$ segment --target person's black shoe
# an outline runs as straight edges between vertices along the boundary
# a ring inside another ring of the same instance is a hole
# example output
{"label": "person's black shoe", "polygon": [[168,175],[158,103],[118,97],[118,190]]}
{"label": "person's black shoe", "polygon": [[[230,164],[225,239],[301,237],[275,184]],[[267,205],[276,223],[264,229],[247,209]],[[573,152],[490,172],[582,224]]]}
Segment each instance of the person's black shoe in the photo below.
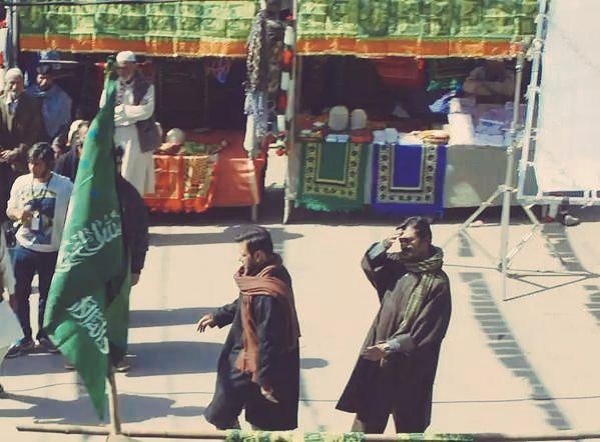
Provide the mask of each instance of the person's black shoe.
{"label": "person's black shoe", "polygon": [[9,359],[17,357],[31,352],[34,348],[34,341],[30,338],[22,338],[10,347],[5,357],[5,358]]}
{"label": "person's black shoe", "polygon": [[43,337],[38,339],[38,341],[39,345],[43,352],[44,351],[50,353],[59,353],[59,351],[57,347],[46,337]]}

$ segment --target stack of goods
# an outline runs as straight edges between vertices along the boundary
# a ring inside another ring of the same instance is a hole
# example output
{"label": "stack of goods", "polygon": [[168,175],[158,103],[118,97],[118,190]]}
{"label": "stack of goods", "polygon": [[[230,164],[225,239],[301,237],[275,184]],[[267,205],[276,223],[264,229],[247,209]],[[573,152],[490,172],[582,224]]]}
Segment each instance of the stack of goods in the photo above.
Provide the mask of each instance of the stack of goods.
{"label": "stack of goods", "polygon": [[411,135],[415,135],[421,140],[423,144],[438,145],[447,145],[450,137],[449,133],[443,130],[426,130],[422,131],[415,131],[411,132]]}

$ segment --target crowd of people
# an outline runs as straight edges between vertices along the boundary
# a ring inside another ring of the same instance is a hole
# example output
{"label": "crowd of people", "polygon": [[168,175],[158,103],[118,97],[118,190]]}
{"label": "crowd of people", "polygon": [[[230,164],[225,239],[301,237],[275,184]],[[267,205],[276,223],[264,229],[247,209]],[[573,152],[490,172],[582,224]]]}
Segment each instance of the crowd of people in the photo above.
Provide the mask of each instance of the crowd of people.
{"label": "crowd of people", "polygon": [[[21,325],[23,338],[9,348],[6,357],[11,358],[26,355],[35,350],[54,353],[58,351],[45,332],[43,326],[45,307],[51,282],[55,269],[69,202],[90,122],[83,120],[72,121],[72,99],[55,81],[55,72],[52,64],[40,64],[37,69],[36,84],[26,89],[23,74],[19,68],[8,69],[4,77],[4,87],[0,95],[0,220],[2,244],[0,251],[0,294],[5,291]],[[134,54],[128,50],[117,55],[118,94],[115,115],[114,157],[116,164],[116,187],[121,207],[123,240],[130,255],[132,286],[138,283],[148,247],[148,225],[147,212],[141,194],[153,190],[153,181],[140,178],[149,176],[148,167],[141,159],[157,147],[155,137],[148,136],[148,124],[156,131],[153,118],[154,106],[153,87],[137,72]],[[30,296],[32,292],[32,281],[36,274],[38,278],[38,323],[35,341],[30,322]],[[130,365],[124,359],[116,366],[119,371],[126,371]],[[67,363],[65,368],[73,368]]]}
{"label": "crowd of people", "polygon": [[[6,290],[24,336],[8,350],[7,358],[27,355],[35,348],[48,352],[58,352],[43,328],[44,312],[72,191],[90,123],[83,120],[71,121],[71,99],[53,81],[52,68],[38,67],[37,85],[30,94],[25,91],[22,72],[14,67],[5,74],[6,87],[0,98],[0,163],[3,189],[11,190],[1,201],[1,212],[15,237],[2,232],[0,246],[0,290]],[[398,432],[423,432],[430,423],[433,386],[441,344],[449,323],[451,308],[449,281],[442,269],[443,252],[432,244],[431,228],[425,219],[413,217],[397,228],[391,236],[369,247],[362,262],[363,271],[375,290],[381,305],[362,347],[355,367],[337,405],[339,410],[357,414],[352,431],[382,433],[391,414]],[[270,232],[259,226],[245,226],[237,236],[241,266],[234,277],[240,292],[236,300],[199,319],[196,331],[203,332],[210,328],[232,326],[218,361],[218,371],[214,397],[205,412],[205,418],[219,429],[238,429],[241,411],[253,428],[263,430],[288,430],[297,428],[300,384],[299,340],[301,333],[292,287],[292,279],[280,256],[274,252]],[[141,194],[153,190],[152,153],[160,141],[152,115],[154,110],[154,88],[136,71],[134,54],[127,51],[117,55],[118,91],[115,112],[114,156],[117,168],[116,187],[121,205],[123,238],[131,260],[132,286],[138,282],[148,247],[147,213]],[[38,323],[35,341],[29,318],[33,277],[38,274]],[[126,371],[128,364],[121,360],[121,368]]]}

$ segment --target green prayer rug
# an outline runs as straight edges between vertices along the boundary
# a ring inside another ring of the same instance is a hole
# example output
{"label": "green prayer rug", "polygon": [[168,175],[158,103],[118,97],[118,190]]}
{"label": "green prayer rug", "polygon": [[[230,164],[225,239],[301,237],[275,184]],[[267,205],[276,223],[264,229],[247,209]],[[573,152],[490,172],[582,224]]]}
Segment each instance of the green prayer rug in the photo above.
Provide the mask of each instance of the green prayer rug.
{"label": "green prayer rug", "polygon": [[361,210],[364,205],[364,184],[367,162],[367,151],[369,144],[346,142],[329,142],[311,141],[302,144],[302,163],[296,207],[303,207],[318,211],[346,211]]}

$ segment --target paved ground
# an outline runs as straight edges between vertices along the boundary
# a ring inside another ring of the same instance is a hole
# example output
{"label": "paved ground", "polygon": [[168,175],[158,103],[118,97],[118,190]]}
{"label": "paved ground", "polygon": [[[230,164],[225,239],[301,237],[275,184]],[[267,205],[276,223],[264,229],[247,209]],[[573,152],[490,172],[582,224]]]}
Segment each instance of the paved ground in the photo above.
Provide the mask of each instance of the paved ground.
{"label": "paved ground", "polygon": [[[591,207],[582,212],[587,222],[569,229],[547,224],[544,234],[555,246],[567,265],[552,257],[541,235],[533,238],[516,258],[512,267],[520,271],[507,281],[510,301],[502,301],[502,276],[474,244],[457,237],[446,247],[446,270],[452,282],[454,316],[444,345],[435,389],[432,432],[485,432],[548,431],[560,429],[599,430],[600,386],[598,345],[600,336],[600,244],[596,241],[600,220],[600,211]],[[216,360],[228,330],[214,330],[202,335],[195,333],[194,323],[202,314],[236,297],[232,274],[237,265],[236,249],[226,228],[247,216],[247,210],[233,209],[191,217],[154,217],[148,259],[140,285],[133,290],[130,334],[131,372],[117,376],[122,417],[125,424],[161,429],[212,429],[202,416],[214,388]],[[303,430],[347,431],[353,417],[333,409],[352,368],[365,333],[377,309],[377,297],[359,270],[360,257],[369,244],[386,236],[397,220],[371,220],[365,217],[316,217],[284,225],[278,224],[281,207],[261,212],[293,276],[302,330],[302,381],[300,425]],[[64,371],[60,355],[37,354],[5,361],[0,378],[9,394],[0,401],[0,428],[8,440],[52,441],[57,440],[98,440],[102,438],[15,434],[15,424],[41,422],[98,425],[88,398],[75,373]],[[482,226],[470,231],[491,253],[499,249],[500,228],[493,212]],[[435,243],[442,244],[451,237],[468,212],[451,212],[445,221],[434,226]],[[519,212],[515,214],[510,231],[512,245],[529,229]]]}

